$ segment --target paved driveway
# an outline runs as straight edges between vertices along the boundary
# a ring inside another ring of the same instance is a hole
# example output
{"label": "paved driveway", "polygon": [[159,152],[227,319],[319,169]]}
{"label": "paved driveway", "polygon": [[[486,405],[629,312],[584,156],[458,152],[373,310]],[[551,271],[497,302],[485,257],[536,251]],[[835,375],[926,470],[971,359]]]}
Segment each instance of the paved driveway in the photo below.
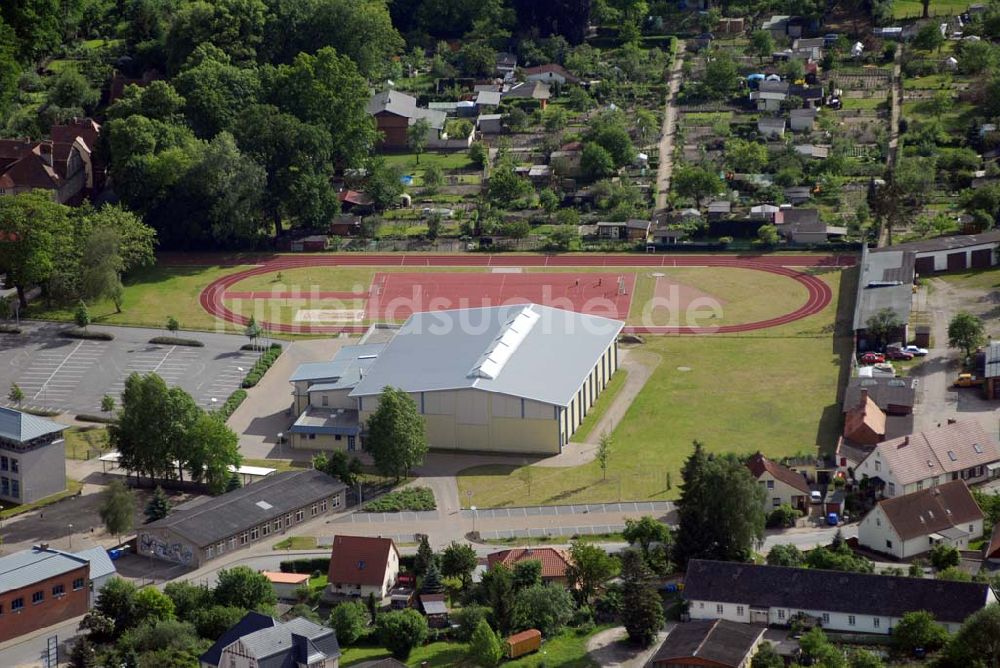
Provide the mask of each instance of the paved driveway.
{"label": "paved driveway", "polygon": [[130,373],[157,372],[168,384],[179,386],[189,392],[202,407],[209,408],[223,401],[238,387],[245,372],[255,361],[257,354],[239,349],[247,341],[243,336],[209,333],[182,333],[181,336],[203,341],[204,347],[192,347],[148,344],[149,339],[165,334],[162,330],[102,326],[93,329],[112,332],[116,338],[112,341],[75,340],[58,336],[66,324],[29,322],[22,324],[22,335],[0,335],[0,389],[5,397],[10,384],[17,383],[25,394],[24,406],[43,407],[78,413],[99,413],[102,395],[106,394],[119,395]]}

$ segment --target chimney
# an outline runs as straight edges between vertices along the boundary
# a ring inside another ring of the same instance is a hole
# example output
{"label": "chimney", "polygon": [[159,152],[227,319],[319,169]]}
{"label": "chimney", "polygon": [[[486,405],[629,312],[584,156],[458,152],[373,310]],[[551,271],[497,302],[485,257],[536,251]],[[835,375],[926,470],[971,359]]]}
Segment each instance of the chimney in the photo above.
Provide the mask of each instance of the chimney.
{"label": "chimney", "polygon": [[904,437],[903,444],[901,445],[905,446],[909,444],[909,435],[907,435]]}
{"label": "chimney", "polygon": [[867,406],[868,401],[869,397],[869,392],[867,388],[862,388],[860,392],[860,398],[859,407],[863,409]]}
{"label": "chimney", "polygon": [[39,154],[45,164],[52,168],[53,165],[53,158],[52,151],[53,149],[51,141],[44,141],[39,144]]}

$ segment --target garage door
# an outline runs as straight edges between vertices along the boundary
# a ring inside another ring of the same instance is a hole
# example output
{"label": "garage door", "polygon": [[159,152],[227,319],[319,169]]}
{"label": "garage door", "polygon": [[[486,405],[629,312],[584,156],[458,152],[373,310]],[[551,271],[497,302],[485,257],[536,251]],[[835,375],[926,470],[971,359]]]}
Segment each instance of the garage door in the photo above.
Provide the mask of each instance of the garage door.
{"label": "garage door", "polygon": [[950,253],[947,257],[947,269],[950,271],[955,271],[967,269],[966,260],[966,252],[959,252],[957,253]]}
{"label": "garage door", "polygon": [[990,249],[982,249],[980,250],[973,250],[971,254],[971,264],[973,268],[987,268],[991,266],[992,262],[992,257],[993,251]]}
{"label": "garage door", "polygon": [[934,271],[934,257],[921,257],[916,259],[915,264],[915,270],[917,274],[924,275],[931,275]]}

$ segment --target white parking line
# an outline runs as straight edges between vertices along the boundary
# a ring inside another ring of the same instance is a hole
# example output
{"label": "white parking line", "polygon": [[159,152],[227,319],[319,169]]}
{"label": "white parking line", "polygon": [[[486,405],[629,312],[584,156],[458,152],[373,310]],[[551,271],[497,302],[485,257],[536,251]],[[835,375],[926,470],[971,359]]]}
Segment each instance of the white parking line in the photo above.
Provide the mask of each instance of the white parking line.
{"label": "white parking line", "polygon": [[53,377],[59,372],[74,353],[76,353],[83,345],[85,341],[81,340],[76,345],[70,353],[66,357],[52,372],[42,385],[41,387],[32,398],[33,400],[37,400]]}

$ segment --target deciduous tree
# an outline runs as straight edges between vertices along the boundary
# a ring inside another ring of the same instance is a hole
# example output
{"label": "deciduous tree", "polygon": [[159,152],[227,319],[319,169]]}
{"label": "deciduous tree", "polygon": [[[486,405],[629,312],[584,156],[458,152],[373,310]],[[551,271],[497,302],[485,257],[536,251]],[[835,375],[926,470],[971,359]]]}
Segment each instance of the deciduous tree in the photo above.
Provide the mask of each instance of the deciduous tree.
{"label": "deciduous tree", "polygon": [[515,596],[512,613],[513,629],[520,630],[535,628],[541,631],[544,636],[552,636],[559,632],[572,617],[574,607],[573,596],[561,585],[538,583],[518,591]]}
{"label": "deciduous tree", "polygon": [[461,579],[463,590],[468,588],[472,573],[475,569],[478,561],[475,551],[470,545],[453,542],[442,551],[441,558],[441,571],[447,577],[455,577]]}
{"label": "deciduous tree", "polygon": [[404,391],[387,386],[380,396],[378,407],[368,420],[367,450],[373,458],[376,469],[383,475],[400,479],[415,467],[421,464],[427,451],[427,444],[424,422],[412,398]]}
{"label": "deciduous tree", "polygon": [[364,603],[357,601],[347,601],[337,605],[331,612],[328,625],[336,631],[337,639],[342,646],[349,646],[358,641],[367,630],[369,619],[368,613]]}
{"label": "deciduous tree", "polygon": [[274,590],[269,580],[261,574],[246,566],[236,566],[229,569],[223,569],[218,572],[216,586],[214,590],[214,599],[220,605],[237,607],[252,610],[264,605],[273,605],[277,602]]}
{"label": "deciduous tree", "polygon": [[133,527],[135,510],[135,500],[132,491],[121,482],[115,479],[101,494],[101,503],[99,509],[99,514],[108,532],[116,536],[119,544],[121,544],[121,535],[130,531]]}
{"label": "deciduous tree", "polygon": [[960,348],[964,351],[966,359],[971,356],[972,350],[982,345],[986,339],[982,322],[977,316],[964,311],[955,315],[950,322],[948,328],[948,343],[950,347]]}
{"label": "deciduous tree", "polygon": [[428,634],[428,625],[425,617],[415,610],[409,609],[401,611],[393,611],[379,615],[376,621],[376,631],[380,644],[390,651],[394,658],[404,661],[408,658],[412,649],[423,643]]}
{"label": "deciduous tree", "polygon": [[570,564],[566,570],[567,580],[582,605],[589,605],[607,581],[614,577],[617,571],[617,563],[601,548],[591,544],[576,541],[571,544],[570,551]]}

